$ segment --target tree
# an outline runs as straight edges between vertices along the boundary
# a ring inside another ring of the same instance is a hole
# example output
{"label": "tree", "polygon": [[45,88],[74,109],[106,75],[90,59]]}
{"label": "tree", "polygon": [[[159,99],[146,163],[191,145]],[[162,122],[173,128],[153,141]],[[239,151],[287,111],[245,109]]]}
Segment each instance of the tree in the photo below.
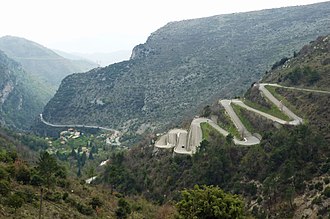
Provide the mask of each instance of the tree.
{"label": "tree", "polygon": [[51,156],[48,152],[41,152],[37,165],[36,170],[37,168],[38,173],[43,179],[47,186],[47,188],[49,188],[52,182],[52,177],[54,176],[58,169],[58,165],[55,157]]}
{"label": "tree", "polygon": [[186,189],[181,192],[182,199],[176,204],[179,214],[180,218],[185,219],[195,218],[202,219],[215,219],[219,218],[223,219],[230,218],[243,218],[243,203],[237,195],[233,195],[225,192],[218,187],[210,186],[205,185],[201,187],[195,185],[194,189]]}

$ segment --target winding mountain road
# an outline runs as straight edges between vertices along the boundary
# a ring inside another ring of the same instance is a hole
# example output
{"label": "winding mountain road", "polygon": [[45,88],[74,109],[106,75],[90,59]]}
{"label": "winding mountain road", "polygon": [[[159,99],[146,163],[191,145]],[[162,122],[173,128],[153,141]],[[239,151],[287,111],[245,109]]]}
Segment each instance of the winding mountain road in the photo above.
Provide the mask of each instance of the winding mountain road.
{"label": "winding mountain road", "polygon": [[[303,123],[303,119],[295,114],[289,109],[285,106],[269,92],[265,86],[271,86],[284,88],[288,89],[319,93],[330,94],[330,91],[315,90],[302,88],[288,87],[276,84],[265,83],[261,83],[256,85],[263,94],[269,100],[291,119],[291,121],[286,121],[282,119],[276,117],[248,106],[240,100],[236,99],[226,100],[219,100],[219,104],[221,104],[224,108],[233,122],[237,129],[242,135],[243,141],[235,137],[233,140],[236,145],[248,146],[255,145],[260,143],[260,139],[250,133],[239,118],[233,109],[231,104],[235,104],[247,110],[258,114],[279,124],[293,125],[295,126]],[[155,147],[162,148],[174,148],[174,153],[191,155],[195,153],[198,147],[203,139],[201,127],[201,123],[207,123],[210,125],[221,134],[225,136],[229,135],[229,132],[220,127],[213,121],[209,119],[205,118],[195,118],[192,122],[190,128],[186,145],[177,145],[173,143],[166,142],[168,138],[166,134],[160,137],[160,139],[155,143]]]}

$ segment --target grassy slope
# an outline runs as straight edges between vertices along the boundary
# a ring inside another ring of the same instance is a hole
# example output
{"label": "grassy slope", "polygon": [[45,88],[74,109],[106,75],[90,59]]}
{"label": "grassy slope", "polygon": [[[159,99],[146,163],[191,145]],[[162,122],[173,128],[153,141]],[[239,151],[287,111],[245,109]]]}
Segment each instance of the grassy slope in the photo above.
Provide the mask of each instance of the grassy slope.
{"label": "grassy slope", "polygon": [[258,104],[247,99],[244,99],[243,102],[247,105],[262,112],[269,114],[281,119],[288,121],[290,120],[288,116],[283,113],[273,104],[271,104],[271,108],[269,109]]}

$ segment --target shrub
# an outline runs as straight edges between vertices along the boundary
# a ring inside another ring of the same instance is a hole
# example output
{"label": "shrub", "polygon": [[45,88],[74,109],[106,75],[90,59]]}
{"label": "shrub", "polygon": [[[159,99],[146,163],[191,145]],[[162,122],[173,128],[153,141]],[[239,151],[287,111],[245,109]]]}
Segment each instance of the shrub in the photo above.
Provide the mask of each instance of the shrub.
{"label": "shrub", "polygon": [[93,210],[92,208],[81,203],[78,203],[76,207],[78,211],[82,214],[89,216],[93,214]]}
{"label": "shrub", "polygon": [[226,193],[218,187],[210,186],[206,186],[200,187],[196,185],[193,189],[188,190],[184,190],[181,192],[182,198],[176,205],[181,218],[198,218],[205,219],[212,218],[216,219],[237,218],[243,218],[243,203],[238,196]]}
{"label": "shrub", "polygon": [[18,182],[22,182],[24,184],[28,184],[30,182],[30,178],[31,176],[29,168],[28,168],[25,166],[20,166],[17,170],[15,176],[16,174],[16,179]]}
{"label": "shrub", "polygon": [[66,201],[69,195],[66,191],[64,194],[63,192],[62,198],[65,202]]}
{"label": "shrub", "polygon": [[24,201],[22,197],[18,194],[17,195],[16,193],[8,197],[7,202],[6,202],[8,206],[13,207],[15,210],[16,213],[16,209],[20,208],[23,205]]}
{"label": "shrub", "polygon": [[55,202],[59,202],[62,198],[62,194],[58,192],[53,192],[55,193],[51,192],[47,192],[44,197],[46,201],[47,200]]}
{"label": "shrub", "polygon": [[64,188],[68,188],[70,186],[70,182],[65,179],[58,179],[56,183],[58,186]]}
{"label": "shrub", "polygon": [[94,210],[98,207],[100,207],[104,204],[103,203],[100,199],[99,197],[93,197],[91,201],[90,200],[89,205],[91,205]]}
{"label": "shrub", "polygon": [[0,180],[0,194],[4,196],[7,196],[10,190],[9,187],[9,182],[5,180]]}

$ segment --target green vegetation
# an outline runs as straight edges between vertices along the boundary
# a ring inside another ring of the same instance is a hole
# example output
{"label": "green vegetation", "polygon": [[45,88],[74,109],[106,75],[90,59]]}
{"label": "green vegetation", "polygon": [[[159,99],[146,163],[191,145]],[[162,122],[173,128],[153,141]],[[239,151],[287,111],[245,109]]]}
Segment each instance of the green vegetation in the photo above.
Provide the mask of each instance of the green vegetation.
{"label": "green vegetation", "polygon": [[[222,15],[205,18],[188,20],[170,23],[151,34],[146,43],[136,46],[133,51],[131,60],[114,64],[104,68],[96,69],[86,74],[73,74],[64,79],[58,91],[45,108],[43,114],[46,121],[57,123],[92,124],[127,129],[133,133],[145,126],[147,132],[155,129],[160,130],[180,124],[185,118],[190,118],[197,113],[199,107],[209,104],[216,99],[240,94],[254,81],[258,80],[263,72],[277,60],[287,56],[321,34],[329,34],[328,24],[330,3],[325,3],[307,6],[284,8],[254,12]],[[320,71],[322,79],[314,83],[315,86],[324,80]]]}
{"label": "green vegetation", "polygon": [[[43,194],[42,211],[42,218],[103,218],[107,217],[114,218],[152,218],[169,219],[173,218],[176,213],[174,206],[168,204],[163,206],[156,205],[147,201],[142,197],[128,197],[116,192],[110,191],[107,187],[87,185],[82,181],[68,175],[68,171],[56,157],[45,152],[41,152],[36,161],[31,159],[29,163],[21,159],[27,154],[27,148],[11,140],[10,136],[5,136],[4,132],[0,128],[0,212],[1,218],[6,218],[10,219],[19,218],[38,218],[41,193]],[[19,149],[17,154],[15,149]],[[33,154],[33,151],[28,152]]]}
{"label": "green vegetation", "polygon": [[[211,185],[223,188],[222,192],[241,195],[244,199],[246,207],[255,218],[284,218],[301,217],[299,209],[304,208],[315,212],[315,208],[319,217],[327,218],[329,214],[323,206],[328,200],[329,191],[328,178],[330,164],[329,137],[329,127],[326,123],[329,112],[325,107],[329,97],[323,94],[310,94],[310,92],[286,91],[286,89],[278,89],[279,95],[288,100],[295,106],[303,106],[309,113],[309,118],[314,118],[315,122],[297,126],[279,126],[274,128],[272,122],[264,126],[266,122],[256,119],[256,122],[252,122],[250,113],[233,104],[234,109],[248,129],[252,129],[253,132],[262,130],[262,139],[259,145],[248,147],[237,147],[231,140],[215,133],[207,123],[202,124],[204,140],[196,153],[192,157],[175,155],[161,150],[155,152],[154,148],[149,146],[148,139],[143,143],[121,154],[111,157],[109,167],[103,174],[104,183],[110,182],[111,188],[126,194],[141,194],[156,202],[165,203],[172,200],[176,200],[179,214],[182,218],[191,218],[202,211],[203,216],[197,216],[197,218],[209,217],[216,218],[217,204],[213,205],[210,197],[216,198],[199,187],[194,189],[194,185]],[[204,108],[203,114],[212,117],[218,117],[218,121],[224,121],[217,104]],[[299,205],[295,200],[302,198],[305,197],[307,205]],[[270,107],[264,102],[260,101],[257,103],[266,108]],[[322,111],[326,112],[321,116],[314,116]],[[273,71],[278,71],[280,65]],[[180,197],[181,190],[184,191]]]}
{"label": "green vegetation", "polygon": [[[46,152],[42,152],[38,161],[36,169],[39,175],[43,180],[47,186],[48,190],[53,182],[54,183],[55,174],[59,171],[61,171],[61,169],[57,164],[56,158],[52,156]],[[66,176],[64,170],[63,173],[59,173],[58,175],[60,175],[65,178]]]}
{"label": "green vegetation", "polygon": [[242,138],[240,133],[238,131],[236,127],[230,118],[225,111],[226,110],[221,110],[220,112],[221,116],[218,120],[218,122],[219,126],[224,128],[227,131],[237,138],[240,139]]}
{"label": "green vegetation", "polygon": [[208,140],[209,140],[210,133],[211,131],[215,131],[214,129],[210,124],[206,123],[202,123],[200,124],[201,126],[203,139]]}
{"label": "green vegetation", "polygon": [[0,51],[0,74],[1,100],[0,115],[2,123],[9,127],[20,130],[29,130],[35,119],[38,114],[41,113],[44,106],[51,96],[51,92],[41,82],[27,74],[18,63],[7,57],[4,53]]}
{"label": "green vegetation", "polygon": [[289,59],[284,65],[283,67],[275,69],[271,74],[266,74],[263,80],[265,82],[279,83],[283,84],[287,86],[295,86],[309,88],[307,87],[316,88],[322,90],[329,90],[329,84],[330,80],[328,76],[328,73],[330,69],[329,61],[330,59],[330,55],[328,51],[329,40],[329,36],[320,36],[315,40],[311,41],[310,45],[305,45],[294,57]]}
{"label": "green vegetation", "polygon": [[320,73],[315,70],[312,70],[310,66],[306,66],[302,68],[298,67],[295,68],[284,77],[284,81],[286,80],[290,80],[290,83],[294,85],[298,85],[298,83],[303,83],[301,82],[306,81],[305,83],[309,84],[307,85],[312,85],[321,79]]}
{"label": "green vegetation", "polygon": [[258,104],[247,99],[244,99],[243,101],[246,105],[258,110],[274,116],[278,118],[282,119],[286,121],[290,121],[290,118],[276,107],[274,104],[271,104],[271,108],[269,109]]}
{"label": "green vegetation", "polygon": [[[195,184],[202,185],[212,185],[222,187],[224,191],[242,195],[247,203],[254,203],[258,199],[258,206],[253,213],[257,217],[273,215],[276,210],[268,207],[275,206],[279,203],[291,212],[294,208],[292,200],[296,195],[303,194],[309,181],[329,170],[324,168],[317,168],[326,165],[330,162],[327,158],[330,154],[323,136],[318,134],[308,126],[303,125],[296,127],[284,128],[273,131],[265,132],[260,145],[251,146],[250,148],[238,147],[220,135],[215,135],[211,130],[208,140],[203,141],[198,151],[193,157],[185,156],[177,156],[173,157],[171,153],[165,153],[153,155],[153,148],[146,146],[135,147],[125,153],[113,156],[103,175],[103,183],[110,185],[112,189],[127,194],[142,194],[154,201],[164,203],[173,199],[177,199],[177,193],[185,188],[192,189]],[[278,218],[285,218],[289,215],[283,211]],[[188,214],[193,212],[178,209],[179,213],[185,212]],[[306,168],[301,168],[302,164]]]}
{"label": "green vegetation", "polygon": [[277,91],[279,88],[271,86],[266,85],[265,87],[276,99],[280,100],[283,104],[284,105],[288,108],[293,112],[296,114],[300,114],[298,110],[284,97],[277,92]]}
{"label": "green vegetation", "polygon": [[237,105],[233,104],[231,104],[232,107],[235,112],[247,130],[251,132],[256,132],[256,129],[255,128],[247,118],[243,115],[243,111],[245,111],[247,110]]}
{"label": "green vegetation", "polygon": [[[329,174],[330,166],[328,106],[329,96],[307,92],[290,91],[278,88],[276,92],[298,109],[299,105],[306,112],[310,123],[293,127],[284,125],[276,128],[259,118],[251,119],[254,115],[233,104],[234,109],[247,127],[262,134],[262,139],[259,145],[247,147],[239,147],[233,144],[232,136],[225,137],[213,131],[207,123],[202,124],[204,141],[193,156],[174,155],[167,150],[157,150],[149,145],[155,136],[146,136],[140,144],[127,150],[105,144],[105,139],[111,137],[111,133],[83,133],[73,129],[61,132],[60,138],[49,138],[45,139],[28,134],[18,134],[0,129],[0,215],[6,218],[37,218],[40,198],[43,194],[43,218],[106,218],[194,218],[241,218],[251,216],[257,218],[283,218],[302,217],[296,209],[310,209],[320,217],[330,217],[325,205],[329,200]],[[230,126],[229,121],[219,103],[203,108],[204,114]],[[248,99],[265,108],[271,109],[267,102],[251,93]],[[97,178],[89,185],[83,179],[97,175]],[[101,159],[108,159],[107,165],[99,167]],[[275,67],[277,71],[295,60],[289,60],[282,66]],[[303,197],[305,201],[304,206],[294,201]],[[323,69],[319,68],[320,76],[324,78]],[[176,203],[177,211],[172,203]],[[322,83],[316,80],[315,84]],[[269,73],[274,76],[274,72]]]}
{"label": "green vegetation", "polygon": [[209,186],[204,186],[200,187],[196,185],[194,189],[184,190],[181,193],[182,198],[176,205],[178,209],[179,218],[185,219],[196,218],[205,219],[212,218],[216,219],[243,218],[243,203],[237,196],[225,193],[224,191],[217,187]]}

